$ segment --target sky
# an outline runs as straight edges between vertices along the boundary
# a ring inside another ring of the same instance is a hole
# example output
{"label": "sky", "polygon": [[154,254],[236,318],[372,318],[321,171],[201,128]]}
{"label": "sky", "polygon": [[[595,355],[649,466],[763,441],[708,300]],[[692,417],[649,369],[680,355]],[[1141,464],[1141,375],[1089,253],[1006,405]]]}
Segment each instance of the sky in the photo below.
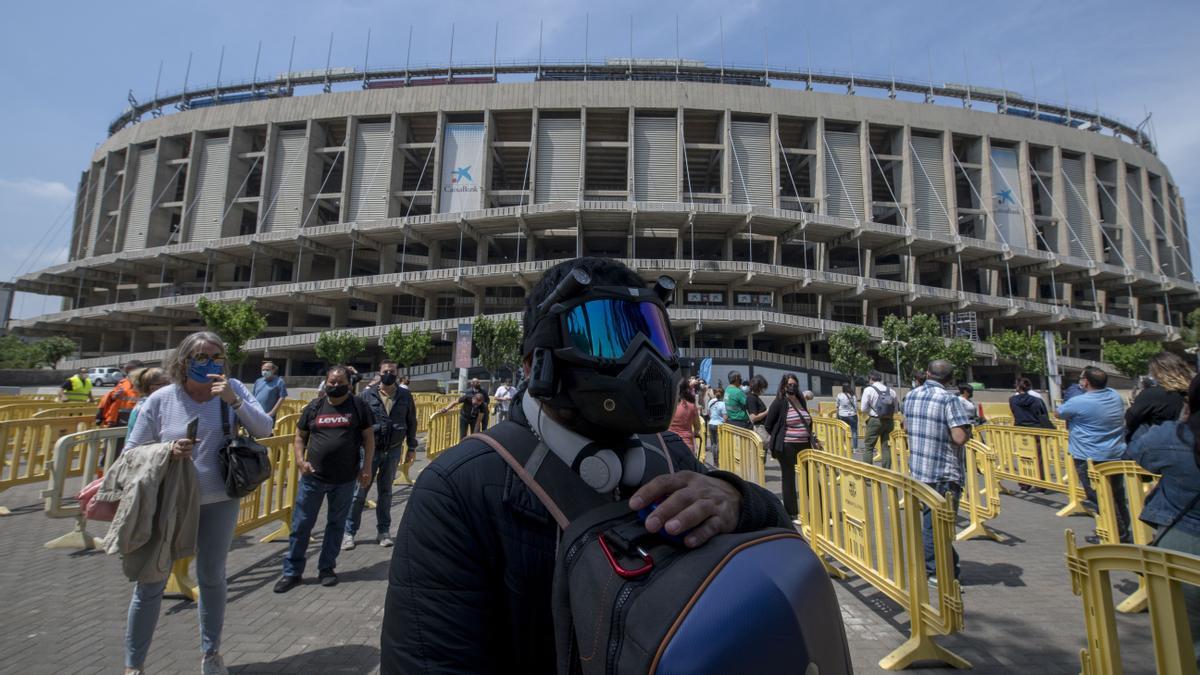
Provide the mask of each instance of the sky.
{"label": "sky", "polygon": [[[7,131],[0,140],[0,226],[6,244],[0,248],[0,280],[67,260],[74,191],[95,147],[106,138],[107,124],[125,108],[129,90],[140,100],[152,99],[161,63],[161,91],[181,89],[191,53],[191,86],[214,82],[225,81],[250,79],[261,40],[260,75],[286,72],[294,36],[293,70],[324,69],[328,53],[333,66],[374,67],[447,63],[454,32],[453,62],[491,62],[497,26],[499,60],[536,60],[540,49],[543,60],[573,60],[589,58],[627,57],[631,49],[637,58],[674,58],[677,29],[680,58],[742,64],[840,71],[1005,88],[1102,112],[1135,125],[1149,112],[1159,151],[1188,203],[1188,222],[1200,224],[1200,46],[1200,3],[1192,0],[1078,3],[1014,0],[1002,3],[909,0],[904,2],[757,0],[679,2],[527,0],[386,3],[378,0],[259,2],[68,2],[12,2],[5,8],[6,36],[0,43],[0,88],[9,104],[0,106],[0,122]],[[57,310],[57,299],[18,295],[15,318]],[[1193,237],[1193,259],[1200,260],[1200,237]]]}

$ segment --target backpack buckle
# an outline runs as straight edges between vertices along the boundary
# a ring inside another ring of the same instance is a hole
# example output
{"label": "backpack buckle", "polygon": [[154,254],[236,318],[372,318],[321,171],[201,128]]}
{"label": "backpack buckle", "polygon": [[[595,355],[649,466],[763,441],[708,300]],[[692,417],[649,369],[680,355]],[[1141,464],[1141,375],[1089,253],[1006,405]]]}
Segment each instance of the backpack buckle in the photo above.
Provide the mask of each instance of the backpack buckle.
{"label": "backpack buckle", "polygon": [[652,556],[640,546],[635,545],[631,547],[643,563],[640,567],[633,569],[622,567],[612,552],[604,534],[597,539],[608,562],[615,573],[625,579],[632,579],[645,575],[653,569],[654,563]]}

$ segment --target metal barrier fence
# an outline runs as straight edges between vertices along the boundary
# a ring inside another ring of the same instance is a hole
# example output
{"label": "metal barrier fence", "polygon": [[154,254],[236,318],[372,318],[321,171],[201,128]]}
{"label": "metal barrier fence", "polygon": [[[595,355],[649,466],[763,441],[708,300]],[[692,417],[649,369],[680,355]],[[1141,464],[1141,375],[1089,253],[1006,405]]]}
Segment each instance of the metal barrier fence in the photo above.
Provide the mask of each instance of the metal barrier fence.
{"label": "metal barrier fence", "polygon": [[23,402],[0,405],[0,421],[7,421],[33,418],[38,413],[49,411],[71,411],[53,417],[63,417],[80,414],[84,411],[94,417],[98,405],[91,403],[68,403],[46,402]]}
{"label": "metal barrier fence", "polygon": [[273,431],[273,436],[294,436],[296,431],[296,426],[300,417],[300,413],[292,413],[278,416],[275,423]]}
{"label": "metal barrier fence", "polygon": [[[279,527],[259,541],[265,543],[287,537],[290,533],[291,518],[296,495],[298,476],[294,460],[293,436],[275,436],[259,440],[269,451],[272,469],[271,476],[252,493],[242,498],[235,531],[235,536],[250,532],[268,524],[279,522]],[[164,593],[187,598],[193,601],[198,599],[198,584],[191,578],[189,569],[192,557],[175,561]]]}
{"label": "metal barrier fence", "polygon": [[765,468],[762,439],[753,431],[730,424],[723,424],[718,427],[719,462],[718,467],[723,470],[729,471],[749,482],[762,486],[766,485]]}
{"label": "metal barrier fence", "polygon": [[415,400],[415,413],[417,420],[417,433],[428,433],[429,429],[429,421],[433,414],[439,411],[443,406],[435,400],[429,399],[424,400]]}
{"label": "metal barrier fence", "polygon": [[1085,512],[1082,503],[1085,497],[1071,457],[1068,451],[1068,435],[1066,431],[1014,426],[995,426],[988,424],[980,428],[989,447],[996,451],[998,460],[996,472],[999,478],[1043,488],[1066,494],[1068,502],[1056,515],[1064,516]]}
{"label": "metal barrier fence", "polygon": [[998,415],[994,417],[986,417],[987,424],[1001,426],[1014,426],[1014,418],[1008,415]]}
{"label": "metal barrier fence", "polygon": [[433,461],[440,453],[458,443],[458,423],[459,413],[455,410],[443,412],[437,412],[428,419],[428,438],[426,450],[426,457],[428,461]]}
{"label": "metal barrier fence", "polygon": [[[986,525],[986,521],[999,517],[1001,503],[1000,498],[1001,488],[997,471],[997,455],[988,445],[976,439],[970,439],[964,449],[964,484],[959,506],[966,511],[970,524],[955,536],[957,542],[981,537],[999,541],[999,537]],[[908,439],[904,429],[895,429],[890,436],[890,446],[892,457],[892,469],[906,475],[909,473],[909,454]]]}
{"label": "metal barrier fence", "polygon": [[[963,629],[963,608],[959,583],[954,577],[952,553],[954,515],[944,497],[923,484],[902,474],[826,452],[807,450],[799,454],[797,467],[801,516],[810,544],[819,557],[830,557],[905,608],[910,618],[910,639],[879,662],[881,669],[900,670],[917,661],[937,660],[958,668],[970,668],[969,662],[933,642],[933,635],[947,635]],[[925,568],[921,507],[932,509],[936,585],[931,587]],[[832,574],[843,576],[841,571],[826,564]]]}
{"label": "metal barrier fence", "polygon": [[814,416],[812,420],[812,430],[821,444],[823,450],[851,460],[854,451],[850,426],[846,423],[836,418],[818,417]]}
{"label": "metal barrier fence", "polygon": [[[1088,470],[1090,481],[1095,491],[1098,510],[1095,526],[1096,536],[1102,544],[1120,544],[1115,495],[1109,479],[1118,477],[1123,483],[1133,545],[1147,545],[1153,540],[1154,530],[1140,519],[1146,500],[1146,496],[1156,483],[1158,475],[1148,472],[1132,461],[1112,461],[1097,463],[1089,461]],[[1116,607],[1117,611],[1124,613],[1139,613],[1146,609],[1146,586],[1144,577],[1140,577],[1138,589]]]}
{"label": "metal barrier fence", "polygon": [[1082,674],[1087,675],[1106,675],[1122,673],[1122,665],[1110,576],[1112,572],[1140,573],[1144,576],[1156,669],[1158,673],[1196,673],[1196,657],[1186,611],[1182,585],[1200,586],[1200,557],[1157,547],[1116,544],[1105,544],[1077,547],[1073,531],[1065,531],[1066,545],[1066,563],[1071,579],[1073,594],[1081,596],[1087,637],[1087,647],[1080,652]]}
{"label": "metal barrier fence", "polygon": [[[84,415],[47,418],[0,421],[0,493],[13,486],[39,482],[47,479],[49,466],[52,461],[55,443],[63,436],[85,429],[94,421],[94,415]],[[0,505],[0,516],[10,515],[10,510]]]}
{"label": "metal barrier fence", "polygon": [[[47,542],[45,548],[95,549],[95,539],[86,529],[86,518],[77,502],[65,503],[64,497],[78,494],[84,486],[109,469],[116,457],[119,442],[125,438],[126,429],[121,427],[88,430],[65,435],[56,441],[49,466],[47,488],[38,495],[44,499],[44,512],[48,518],[74,518],[76,522],[73,531]],[[77,489],[67,491],[67,478],[80,478]]]}
{"label": "metal barrier fence", "polygon": [[98,408],[94,405],[69,404],[59,407],[43,409],[28,415],[24,418],[33,419],[52,417],[60,417],[74,415],[91,414],[94,416]]}

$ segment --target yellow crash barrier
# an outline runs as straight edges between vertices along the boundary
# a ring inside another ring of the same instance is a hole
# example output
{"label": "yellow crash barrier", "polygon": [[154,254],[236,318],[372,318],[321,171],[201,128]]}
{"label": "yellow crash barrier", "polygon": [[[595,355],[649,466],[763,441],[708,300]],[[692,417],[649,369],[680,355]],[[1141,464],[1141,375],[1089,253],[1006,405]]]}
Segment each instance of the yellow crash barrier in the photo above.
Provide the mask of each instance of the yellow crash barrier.
{"label": "yellow crash barrier", "polygon": [[[45,548],[95,549],[95,539],[86,529],[86,519],[77,501],[65,503],[64,496],[75,496],[85,486],[108,469],[116,459],[118,444],[125,436],[126,430],[123,426],[90,430],[68,434],[59,438],[54,447],[52,459],[48,468],[48,486],[39,496],[44,499],[44,512],[48,518],[75,518],[75,530],[45,543]],[[67,490],[67,478],[79,478],[77,486]]]}
{"label": "yellow crash barrier", "polygon": [[836,418],[812,417],[812,431],[820,442],[823,450],[846,458],[853,458],[853,451],[851,430],[849,425]]}
{"label": "yellow crash barrier", "polygon": [[428,419],[428,437],[426,449],[427,460],[432,461],[442,452],[458,443],[458,423],[459,413],[456,409],[444,412],[437,412]]}
{"label": "yellow crash barrier", "polygon": [[46,411],[65,411],[61,414],[50,415],[56,417],[64,417],[88,413],[94,417],[98,405],[91,403],[24,402],[23,402],[0,405],[0,421],[7,421],[33,418],[38,413]]}
{"label": "yellow crash barrier", "polygon": [[908,440],[905,430],[897,426],[891,433],[889,437],[889,446],[891,457],[891,469],[905,475],[909,475],[909,457]]}
{"label": "yellow crash barrier", "polygon": [[1081,596],[1087,637],[1087,646],[1080,654],[1083,675],[1109,675],[1123,673],[1110,575],[1113,571],[1143,574],[1157,673],[1196,673],[1196,660],[1181,585],[1200,586],[1200,557],[1156,547],[1115,544],[1105,544],[1077,547],[1073,531],[1065,531],[1066,545],[1066,563],[1071,579],[1073,594]]}
{"label": "yellow crash barrier", "polygon": [[1002,426],[1014,426],[1014,419],[1009,415],[998,415],[994,417],[986,417],[987,424]]}
{"label": "yellow crash barrier", "polygon": [[763,441],[754,431],[726,423],[718,426],[719,468],[730,472],[749,482],[762,486],[766,485],[765,466],[763,458]]}
{"label": "yellow crash barrier", "polygon": [[[17,485],[40,482],[47,479],[49,466],[52,460],[55,443],[63,436],[86,429],[94,420],[94,415],[84,415],[47,418],[0,421],[0,492]],[[10,515],[10,510],[0,505],[0,516]]]}
{"label": "yellow crash barrier", "polygon": [[[984,523],[995,518],[1000,514],[1000,497],[1001,489],[996,469],[996,453],[984,443],[976,439],[970,439],[964,449],[964,483],[959,505],[968,513],[969,525],[955,536],[955,540],[962,541],[981,537],[999,541],[999,537]],[[895,429],[889,437],[892,457],[892,469],[905,475],[909,475],[909,449],[907,435],[902,429]]]}
{"label": "yellow crash barrier", "polygon": [[276,420],[273,432],[273,436],[294,436],[296,430],[296,426],[300,417],[300,413],[292,413],[284,415],[279,415]]}
{"label": "yellow crash barrier", "polygon": [[[271,476],[252,493],[242,498],[237,522],[235,529],[235,536],[250,532],[268,524],[279,522],[279,526],[259,541],[265,543],[284,538],[290,534],[290,528],[297,487],[298,476],[294,461],[293,436],[276,436],[259,440],[269,451],[272,469]],[[189,569],[192,557],[175,561],[164,593],[197,601],[199,591],[198,584],[191,578]]]}
{"label": "yellow crash barrier", "polygon": [[[807,450],[799,454],[797,469],[801,516],[812,549],[821,557],[836,561],[906,609],[910,618],[910,639],[878,663],[882,669],[901,670],[917,661],[937,660],[957,668],[970,668],[968,661],[933,642],[933,635],[947,635],[963,629],[963,609],[960,586],[953,573],[952,547],[955,516],[946,500],[926,485],[902,474],[830,453]],[[931,586],[925,568],[921,510],[910,505],[920,505],[932,510],[936,586]],[[844,573],[826,563],[831,573],[840,576]],[[911,506],[901,507],[901,499]]]}
{"label": "yellow crash barrier", "polygon": [[[1133,545],[1148,545],[1155,535],[1153,528],[1140,520],[1148,493],[1156,483],[1158,475],[1148,472],[1132,461],[1112,461],[1097,463],[1089,461],[1088,466],[1089,477],[1096,494],[1098,510],[1095,527],[1096,535],[1102,544],[1119,544],[1119,529],[1117,521],[1115,496],[1109,480],[1118,476],[1124,484],[1126,503],[1129,513]],[[1117,607],[1117,611],[1124,613],[1137,613],[1146,610],[1146,596],[1145,577],[1139,578],[1139,588]]]}
{"label": "yellow crash barrier", "polygon": [[1068,503],[1056,514],[1061,517],[1085,512],[1082,503],[1085,497],[1068,450],[1068,435],[1066,431],[1014,426],[996,426],[988,424],[980,428],[989,447],[996,451],[998,459],[997,474],[1000,479],[1010,480],[1063,493],[1068,497]]}
{"label": "yellow crash barrier", "polygon": [[97,406],[89,404],[67,404],[60,407],[44,409],[26,415],[26,418],[34,419],[50,417],[61,417],[75,415],[81,415],[90,413],[94,416],[97,410]]}

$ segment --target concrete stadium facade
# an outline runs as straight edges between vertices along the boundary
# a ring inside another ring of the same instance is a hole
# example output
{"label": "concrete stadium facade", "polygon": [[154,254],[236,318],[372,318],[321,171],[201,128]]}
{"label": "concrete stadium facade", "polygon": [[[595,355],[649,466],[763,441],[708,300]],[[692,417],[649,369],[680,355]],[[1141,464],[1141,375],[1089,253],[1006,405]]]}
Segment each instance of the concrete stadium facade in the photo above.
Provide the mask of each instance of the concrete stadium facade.
{"label": "concrete stadium facade", "polygon": [[289,374],[316,373],[313,344],[320,333],[345,328],[375,339],[394,326],[432,329],[437,346],[426,373],[446,372],[455,328],[478,314],[518,315],[529,287],[549,265],[581,254],[621,258],[649,280],[666,272],[680,282],[671,318],[688,356],[719,355],[819,373],[827,370],[825,336],[847,325],[865,325],[876,337],[886,314],[930,313],[941,317],[948,333],[973,339],[984,373],[995,356],[986,336],[1005,327],[1057,329],[1066,340],[1062,365],[1073,369],[1100,358],[1100,339],[1175,340],[1184,313],[1200,305],[1179,190],[1152,147],[1126,125],[1004,101],[987,110],[900,100],[887,98],[727,81],[728,72],[692,67],[689,76],[658,82],[538,74],[534,81],[413,84],[210,105],[144,120],[124,119],[97,149],[79,184],[70,261],[17,278],[16,290],[63,297],[63,311],[11,322],[10,328],[24,334],[67,334],[82,341],[77,365],[107,365],[133,354],[153,361],[198,324],[197,298],[254,298],[271,323],[266,335],[248,344],[250,353],[282,362]]}

